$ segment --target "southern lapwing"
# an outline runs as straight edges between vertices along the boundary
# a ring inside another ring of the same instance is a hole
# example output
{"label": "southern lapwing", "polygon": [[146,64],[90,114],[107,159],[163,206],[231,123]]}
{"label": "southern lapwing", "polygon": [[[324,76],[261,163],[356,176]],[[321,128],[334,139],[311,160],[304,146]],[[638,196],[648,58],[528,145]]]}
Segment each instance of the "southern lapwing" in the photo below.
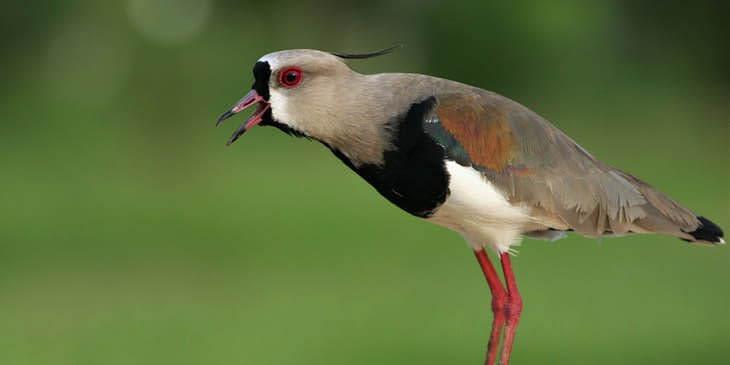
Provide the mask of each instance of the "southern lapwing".
{"label": "southern lapwing", "polygon": [[[491,291],[494,317],[485,364],[493,364],[499,352],[501,364],[507,365],[522,307],[510,261],[510,247],[518,243],[522,236],[553,240],[573,231],[588,237],[614,236],[638,233],[661,233],[699,244],[722,244],[723,232],[717,225],[683,207],[661,192],[632,175],[601,162],[546,120],[522,105],[498,94],[457,82],[419,74],[388,73],[365,75],[353,71],[343,62],[347,59],[377,56],[389,51],[357,55],[336,54],[313,50],[286,50],[265,55],[254,64],[253,73],[255,80],[250,92],[218,120],[217,124],[253,105],[256,111],[230,136],[229,145],[255,125],[271,125],[289,134],[319,141],[391,202],[411,214],[460,233],[475,253]],[[499,255],[506,283],[504,287],[484,248],[489,247]]]}

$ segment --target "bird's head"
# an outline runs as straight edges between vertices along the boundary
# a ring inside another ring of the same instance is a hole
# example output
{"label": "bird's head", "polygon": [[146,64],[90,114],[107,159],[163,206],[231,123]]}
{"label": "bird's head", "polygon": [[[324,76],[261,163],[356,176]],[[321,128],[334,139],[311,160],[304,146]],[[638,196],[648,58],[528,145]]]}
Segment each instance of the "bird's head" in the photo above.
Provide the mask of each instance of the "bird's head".
{"label": "bird's head", "polygon": [[226,119],[252,106],[256,107],[254,112],[233,134],[228,141],[228,145],[237,140],[239,136],[256,125],[273,125],[288,133],[312,138],[323,139],[335,126],[331,124],[338,119],[343,100],[358,98],[353,93],[353,86],[361,82],[363,75],[357,73],[348,68],[343,59],[352,58],[366,58],[389,53],[393,48],[371,54],[351,55],[337,54],[314,50],[299,49],[274,52],[261,57],[254,66],[253,71],[255,80],[249,93],[218,119],[218,126]]}

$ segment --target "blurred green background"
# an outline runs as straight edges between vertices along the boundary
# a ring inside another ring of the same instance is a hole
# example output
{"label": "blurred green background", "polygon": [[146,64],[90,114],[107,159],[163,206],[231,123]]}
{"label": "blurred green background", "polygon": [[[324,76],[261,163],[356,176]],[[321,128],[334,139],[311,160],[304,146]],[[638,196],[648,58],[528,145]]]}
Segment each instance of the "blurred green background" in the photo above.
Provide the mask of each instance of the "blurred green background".
{"label": "blurred green background", "polygon": [[[351,53],[375,51],[401,42],[406,46],[389,56],[350,63],[360,72],[418,72],[458,80],[507,95],[543,115],[601,159],[644,178],[691,209],[729,229],[730,58],[728,54],[727,2],[633,1],[456,2],[422,1],[321,2],[178,0],[136,0],[109,2],[68,0],[4,3],[1,28],[0,145],[0,364],[481,364],[491,321],[489,292],[476,262],[460,236],[400,212],[317,143],[293,139],[272,128],[254,128],[229,149],[223,145],[243,116],[215,129],[216,118],[250,89],[252,64],[263,54],[286,48],[312,48]],[[514,265],[525,304],[513,354],[513,364],[648,364],[727,363],[730,356],[730,250],[726,247],[694,247],[667,236],[637,236],[597,241],[572,235],[555,243],[525,240]]]}

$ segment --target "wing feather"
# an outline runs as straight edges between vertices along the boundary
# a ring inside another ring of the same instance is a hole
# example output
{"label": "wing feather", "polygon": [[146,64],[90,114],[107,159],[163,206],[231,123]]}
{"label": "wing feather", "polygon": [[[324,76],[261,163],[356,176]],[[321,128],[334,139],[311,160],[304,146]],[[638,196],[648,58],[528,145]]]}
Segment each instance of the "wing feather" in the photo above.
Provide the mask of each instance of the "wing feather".
{"label": "wing feather", "polygon": [[457,92],[437,96],[438,106],[427,118],[426,131],[443,146],[447,157],[463,165],[476,168],[508,197],[511,203],[533,207],[533,215],[543,229],[571,229],[590,237],[608,234],[650,232],[671,234],[683,238],[692,238],[686,233],[697,229],[699,222],[695,214],[684,208],[667,196],[634,176],[600,162],[574,141],[547,121],[525,107],[500,95],[479,89],[461,93]]}

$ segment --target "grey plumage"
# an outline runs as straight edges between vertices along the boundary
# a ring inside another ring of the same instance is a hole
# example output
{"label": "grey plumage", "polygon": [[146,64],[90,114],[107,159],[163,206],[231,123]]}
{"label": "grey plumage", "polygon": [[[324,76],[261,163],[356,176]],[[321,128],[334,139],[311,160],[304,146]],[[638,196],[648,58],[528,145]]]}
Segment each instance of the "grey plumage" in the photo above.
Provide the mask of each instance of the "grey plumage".
{"label": "grey plumage", "polygon": [[[634,233],[661,233],[700,243],[721,243],[722,231],[710,221],[704,220],[659,191],[632,175],[601,162],[547,121],[524,106],[498,94],[449,80],[415,74],[386,74],[364,75],[354,72],[336,55],[314,50],[290,50],[269,54],[259,60],[271,66],[271,75],[277,75],[285,67],[296,66],[303,70],[305,81],[296,88],[281,87],[274,76],[267,80],[273,123],[324,143],[355,169],[364,166],[383,166],[385,152],[398,150],[394,143],[400,122],[413,106],[430,98],[436,99],[436,107],[422,118],[423,131],[443,147],[443,157],[479,171],[513,206],[525,210],[530,218],[521,223],[512,222],[515,233],[544,237],[548,231],[572,230],[588,237]],[[499,245],[508,247],[511,240],[507,237]],[[487,235],[479,239],[497,239]]]}
{"label": "grey plumage", "polygon": [[[568,229],[589,237],[635,233],[662,233],[700,244],[722,243],[723,230],[706,218],[698,216],[636,177],[599,161],[557,128],[527,108],[503,96],[457,82],[417,74],[386,74],[364,75],[351,71],[342,60],[352,58],[365,58],[388,52],[362,55],[336,55],[314,50],[292,50],[272,53],[260,58],[254,68],[255,82],[252,90],[219,119],[218,123],[256,103],[256,110],[232,136],[230,142],[256,124],[273,125],[288,133],[320,141],[388,200],[409,213],[460,233],[474,251],[492,293],[492,310],[495,314],[485,363],[492,365],[499,352],[500,364],[508,363],[522,307],[510,260],[510,247],[518,242],[521,235],[552,240],[561,237]],[[485,251],[487,246],[498,252],[505,279],[504,287]]]}

